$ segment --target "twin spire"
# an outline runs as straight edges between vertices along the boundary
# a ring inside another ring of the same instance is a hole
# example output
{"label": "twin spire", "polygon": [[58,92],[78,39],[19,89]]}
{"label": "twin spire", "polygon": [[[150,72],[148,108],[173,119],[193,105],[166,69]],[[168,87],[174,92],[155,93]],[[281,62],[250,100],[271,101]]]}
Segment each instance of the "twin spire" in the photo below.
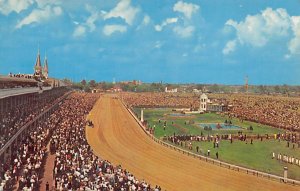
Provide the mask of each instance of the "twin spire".
{"label": "twin spire", "polygon": [[44,63],[44,67],[42,67],[41,62],[40,55],[40,51],[38,48],[38,54],[36,60],[36,62],[34,68],[34,76],[40,78],[40,79],[44,78],[48,79],[48,65],[47,56],[45,55]]}

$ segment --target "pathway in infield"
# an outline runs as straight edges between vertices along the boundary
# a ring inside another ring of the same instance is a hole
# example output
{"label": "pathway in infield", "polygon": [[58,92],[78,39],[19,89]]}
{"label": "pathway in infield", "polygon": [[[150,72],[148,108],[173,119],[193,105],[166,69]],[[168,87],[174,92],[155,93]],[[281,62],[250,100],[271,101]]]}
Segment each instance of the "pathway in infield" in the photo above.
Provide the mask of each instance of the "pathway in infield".
{"label": "pathway in infield", "polygon": [[103,95],[97,102],[88,117],[94,124],[94,128],[86,127],[86,133],[87,139],[96,154],[102,158],[110,161],[115,165],[121,164],[123,168],[127,169],[139,179],[143,179],[150,183],[152,187],[159,184],[163,190],[177,191],[187,190],[191,191],[208,190],[260,190],[264,191],[269,190],[300,190],[300,187],[281,183],[263,178],[259,178],[254,176],[217,166],[183,154],[165,147],[155,142],[146,135],[123,105],[120,100],[112,98],[112,95]]}

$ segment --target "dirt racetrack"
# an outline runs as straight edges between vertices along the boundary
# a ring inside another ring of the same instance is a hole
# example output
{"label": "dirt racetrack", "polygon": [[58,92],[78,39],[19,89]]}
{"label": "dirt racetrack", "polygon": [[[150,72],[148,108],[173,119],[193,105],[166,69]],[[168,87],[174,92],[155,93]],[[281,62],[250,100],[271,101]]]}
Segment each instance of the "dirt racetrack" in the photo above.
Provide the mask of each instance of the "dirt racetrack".
{"label": "dirt racetrack", "polygon": [[220,167],[180,153],[160,145],[148,137],[139,126],[134,119],[118,99],[113,99],[111,95],[104,95],[99,99],[90,113],[89,118],[94,122],[94,128],[86,127],[86,133],[87,139],[94,151],[96,155],[113,163],[114,165],[121,164],[123,168],[128,170],[139,179],[144,179],[153,186],[160,185],[163,190],[178,190],[182,191],[203,190],[215,190],[219,191],[228,190],[261,190],[265,191],[270,190],[300,190],[299,186],[294,186],[281,183],[263,178],[258,178],[254,176]]}

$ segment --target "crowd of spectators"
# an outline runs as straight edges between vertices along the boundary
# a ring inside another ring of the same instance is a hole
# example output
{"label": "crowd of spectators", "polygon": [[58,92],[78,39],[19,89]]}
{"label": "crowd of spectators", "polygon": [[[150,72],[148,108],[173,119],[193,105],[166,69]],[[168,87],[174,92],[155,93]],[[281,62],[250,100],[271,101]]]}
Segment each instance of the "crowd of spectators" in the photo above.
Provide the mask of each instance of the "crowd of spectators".
{"label": "crowd of spectators", "polygon": [[[239,118],[243,120],[248,120],[276,127],[293,131],[300,131],[300,98],[276,96],[256,95],[234,94],[208,94],[209,99],[224,100],[227,104],[232,106],[227,114],[230,116]],[[200,105],[199,94],[197,97],[193,94],[185,94],[181,95],[180,93],[175,94],[161,93],[122,93],[121,95],[125,103],[130,107],[171,107],[196,108]]]}
{"label": "crowd of spectators", "polygon": [[86,116],[100,95],[95,94],[77,93],[71,93],[60,105],[54,113],[52,113],[48,119],[39,123],[37,128],[31,129],[21,142],[21,144],[12,155],[12,160],[0,165],[0,189],[10,189],[18,181],[18,190],[32,191],[41,189],[40,181],[45,163],[47,142],[50,142],[50,151],[55,154],[54,168],[52,172],[44,172],[52,174],[55,181],[54,190],[99,190],[103,191],[118,190],[153,190],[158,191],[162,189],[158,186],[151,188],[149,184],[144,181],[140,181],[134,177],[131,173],[119,166],[112,165],[109,161],[103,160],[94,154],[85,137]]}
{"label": "crowd of spectators", "polygon": [[33,87],[37,87],[37,83],[30,83],[14,82],[5,82],[1,83],[0,81],[0,89],[4,89],[19,88],[24,88]]}
{"label": "crowd of spectators", "polygon": [[[55,130],[51,138],[50,144],[52,149],[56,156],[53,172],[53,176],[55,180],[55,189],[58,190],[136,190],[153,190],[147,182],[137,180],[131,173],[119,166],[114,166],[109,162],[94,155],[90,146],[89,146],[85,137],[85,130],[84,130],[86,123],[85,117],[91,109],[98,97],[93,94],[72,94],[72,96],[61,105],[58,112],[61,119],[59,126]],[[158,186],[155,190],[161,190]]]}
{"label": "crowd of spectators", "polygon": [[0,190],[9,190],[14,189],[26,191],[30,191],[39,190],[40,179],[43,173],[43,167],[45,163],[46,153],[46,146],[50,136],[53,130],[57,125],[59,121],[56,113],[52,113],[49,118],[44,121],[40,120],[36,128],[30,128],[23,137],[18,145],[13,145],[11,160],[7,160],[7,163],[1,163],[0,170],[0,183],[1,181]]}
{"label": "crowd of spectators", "polygon": [[34,78],[33,75],[25,74],[15,74],[9,73],[8,76],[1,76],[0,74],[0,89],[7,89],[16,88],[33,87],[37,87],[37,82]]}
{"label": "crowd of spectators", "polygon": [[168,136],[164,137],[164,139],[176,144],[183,144],[180,142],[195,141],[199,141],[197,142],[203,141],[214,142],[224,140],[228,140],[232,143],[234,139],[235,140],[243,141],[248,142],[255,140],[261,141],[266,140],[272,139],[280,141],[286,141],[287,143],[287,147],[291,147],[296,148],[294,147],[300,148],[300,138],[294,133],[281,133],[269,135],[270,134],[259,135],[261,134],[253,135],[247,135],[240,131],[236,134],[225,134],[217,135],[219,134],[213,135],[203,135],[205,134],[197,135],[176,135]]}
{"label": "crowd of spectators", "polygon": [[12,74],[11,72],[7,75],[10,77],[22,78],[29,79],[34,79],[34,76],[31,74],[19,74],[21,73],[17,74]]}
{"label": "crowd of spectators", "polygon": [[228,112],[232,116],[265,124],[276,127],[290,130],[295,131],[300,131],[300,99],[298,98],[283,97],[267,96],[253,96],[237,95],[232,96],[228,96],[229,103],[233,105],[232,110]]}
{"label": "crowd of spectators", "polygon": [[199,101],[197,97],[198,96],[184,95],[177,94],[163,93],[151,93],[149,92],[145,93],[141,93],[123,92],[121,95],[125,103],[130,107],[181,107],[188,108],[196,106],[196,105],[199,106]]}
{"label": "crowd of spectators", "polygon": [[1,113],[0,126],[0,149],[4,146],[7,141],[11,139],[20,128],[28,122],[35,118],[37,116],[43,111],[47,109],[48,107],[52,105],[52,103],[64,94],[67,90],[63,88],[59,88],[59,89],[48,91],[44,91],[43,93],[36,97],[36,99],[32,101],[25,104],[14,107],[2,114]]}

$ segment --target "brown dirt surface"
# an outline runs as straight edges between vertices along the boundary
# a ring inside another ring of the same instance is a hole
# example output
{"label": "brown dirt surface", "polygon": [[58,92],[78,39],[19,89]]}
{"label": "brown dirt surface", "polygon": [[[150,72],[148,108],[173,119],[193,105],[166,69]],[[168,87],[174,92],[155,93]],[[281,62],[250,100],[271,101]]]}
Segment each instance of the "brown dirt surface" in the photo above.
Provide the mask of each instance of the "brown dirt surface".
{"label": "brown dirt surface", "polygon": [[260,178],[207,163],[196,158],[191,157],[165,147],[155,142],[145,134],[134,119],[118,99],[114,99],[109,95],[103,95],[97,102],[88,117],[94,124],[94,128],[86,127],[86,133],[87,139],[96,154],[103,159],[108,160],[115,165],[120,164],[132,173],[139,179],[144,179],[153,186],[160,185],[163,190],[195,191],[204,190],[217,190],[221,191],[226,190],[256,190],[269,191],[280,190],[300,190],[300,187],[285,184],[264,178]]}

